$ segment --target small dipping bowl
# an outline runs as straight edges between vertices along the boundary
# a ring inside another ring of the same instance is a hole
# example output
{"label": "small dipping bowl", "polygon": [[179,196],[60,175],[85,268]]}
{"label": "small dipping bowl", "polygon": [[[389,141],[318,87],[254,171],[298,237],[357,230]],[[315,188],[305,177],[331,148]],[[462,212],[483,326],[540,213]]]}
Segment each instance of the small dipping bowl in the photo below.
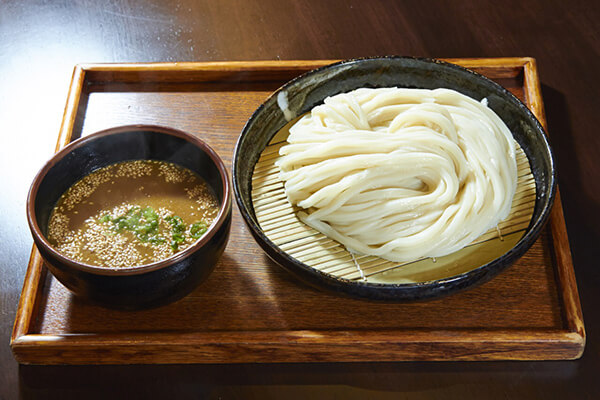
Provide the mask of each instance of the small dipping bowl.
{"label": "small dipping bowl", "polygon": [[[231,224],[231,205],[230,184],[225,166],[215,151],[199,138],[178,130],[164,127],[147,125],[133,125],[107,129],[76,140],[55,154],[43,167],[32,182],[27,201],[27,217],[34,241],[50,272],[65,286],[75,294],[105,307],[123,309],[140,309],[160,306],[184,297],[204,281],[213,270],[227,243]],[[112,164],[131,160],[157,160],[170,162],[186,168],[198,174],[212,188],[220,207],[217,216],[204,235],[188,248],[166,259],[149,264],[114,269],[86,264],[71,259],[60,253],[51,245],[46,236],[51,213],[61,195],[76,182],[94,171]]]}

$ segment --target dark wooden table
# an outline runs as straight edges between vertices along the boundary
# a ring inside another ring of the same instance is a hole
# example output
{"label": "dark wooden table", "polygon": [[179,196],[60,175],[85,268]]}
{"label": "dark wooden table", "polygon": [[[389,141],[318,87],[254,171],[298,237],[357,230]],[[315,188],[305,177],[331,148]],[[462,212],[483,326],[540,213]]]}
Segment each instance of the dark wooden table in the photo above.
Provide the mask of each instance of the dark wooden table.
{"label": "dark wooden table", "polygon": [[[11,0],[0,3],[0,153],[2,194],[0,202],[0,399],[31,398],[204,398],[306,398],[310,397],[459,399],[552,398],[596,398],[600,393],[600,293],[599,247],[600,231],[600,147],[598,97],[600,90],[600,3],[592,1],[473,1],[453,2],[431,1],[192,1],[114,1],[108,2]],[[404,363],[150,366],[18,366],[9,349],[9,339],[32,242],[26,222],[24,203],[32,177],[54,150],[73,65],[84,62],[133,62],[286,59],[339,59],[386,54],[438,57],[531,56],[537,58],[551,139],[557,160],[562,198],[588,338],[585,352],[581,360],[558,362]]]}

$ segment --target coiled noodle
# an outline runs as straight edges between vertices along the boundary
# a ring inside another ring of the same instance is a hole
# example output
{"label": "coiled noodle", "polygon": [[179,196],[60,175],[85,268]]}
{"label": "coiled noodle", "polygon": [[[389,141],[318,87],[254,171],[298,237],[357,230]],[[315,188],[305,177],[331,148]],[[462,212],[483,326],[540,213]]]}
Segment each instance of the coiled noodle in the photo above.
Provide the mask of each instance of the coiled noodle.
{"label": "coiled noodle", "polygon": [[369,89],[364,88],[328,98],[292,126],[287,144],[280,149],[281,159],[277,162],[288,200],[302,209],[296,214],[306,224],[343,244],[350,251],[401,262],[427,257],[439,257],[461,249],[508,216],[517,182],[514,139],[505,124],[487,105],[452,90],[444,89],[433,90],[390,88]]}

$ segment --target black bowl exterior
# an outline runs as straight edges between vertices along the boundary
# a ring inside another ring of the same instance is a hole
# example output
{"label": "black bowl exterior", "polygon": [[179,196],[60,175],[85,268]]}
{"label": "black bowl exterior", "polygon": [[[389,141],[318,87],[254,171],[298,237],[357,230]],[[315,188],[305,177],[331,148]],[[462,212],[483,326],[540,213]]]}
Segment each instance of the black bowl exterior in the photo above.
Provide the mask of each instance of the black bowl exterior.
{"label": "black bowl exterior", "polygon": [[[227,172],[222,162],[210,147],[198,139],[183,132],[164,127],[136,125],[109,129],[77,140],[56,154],[42,169],[32,184],[28,200],[28,220],[36,245],[52,274],[75,294],[107,307],[126,309],[137,309],[159,306],[181,298],[190,292],[210,274],[226,246],[230,232],[232,207]],[[57,252],[46,239],[49,218],[54,206],[62,194],[77,181],[95,170],[117,162],[140,159],[148,159],[168,161],[185,167],[199,174],[214,191],[220,205],[218,216],[203,237],[190,247],[165,260],[150,264],[118,269],[111,269],[78,263]]]}
{"label": "black bowl exterior", "polygon": [[[536,240],[549,215],[555,195],[556,183],[553,156],[542,126],[526,106],[503,87],[479,74],[459,66],[436,60],[407,57],[379,57],[345,61],[320,68],[307,73],[289,82],[273,94],[259,107],[247,122],[236,145],[233,162],[233,183],[235,196],[242,215],[252,234],[259,244],[273,260],[298,277],[314,286],[357,297],[379,300],[422,300],[450,294],[487,281],[518,259]],[[411,88],[450,88],[478,100],[487,99],[489,107],[499,115],[509,128],[529,159],[536,184],[536,202],[531,222],[524,236],[510,251],[493,261],[463,274],[440,280],[410,284],[385,284],[351,281],[323,273],[304,264],[278,248],[264,233],[256,220],[251,197],[251,179],[255,165],[260,155],[275,134],[290,120],[307,112],[324,101],[326,97],[364,87],[396,87]]]}

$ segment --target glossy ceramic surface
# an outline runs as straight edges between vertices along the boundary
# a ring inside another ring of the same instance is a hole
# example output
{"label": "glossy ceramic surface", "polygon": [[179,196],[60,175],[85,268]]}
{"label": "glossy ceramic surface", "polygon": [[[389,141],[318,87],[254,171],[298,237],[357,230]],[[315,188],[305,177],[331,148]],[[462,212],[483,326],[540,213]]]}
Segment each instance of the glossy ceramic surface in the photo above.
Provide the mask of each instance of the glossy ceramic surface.
{"label": "glossy ceramic surface", "polygon": [[[64,285],[77,295],[108,307],[131,309],[159,306],[178,299],[189,293],[210,274],[224,250],[228,239],[231,222],[231,208],[230,185],[226,169],[218,155],[205,143],[196,137],[174,129],[156,126],[135,125],[108,129],[74,141],[56,154],[41,170],[35,178],[30,190],[27,203],[27,217],[34,241],[51,273]],[[197,173],[210,185],[217,197],[220,207],[218,215],[206,233],[194,245],[167,259],[150,264],[117,269],[111,269],[83,264],[70,259],[59,253],[53,248],[45,237],[51,211],[59,198],[71,185],[90,173],[105,166],[122,161],[148,159],[168,161],[185,167]]]}
{"label": "glossy ceramic surface", "polygon": [[[291,81],[278,90],[257,109],[245,126],[236,146],[233,163],[233,181],[236,200],[243,216],[253,236],[271,258],[294,275],[313,285],[357,297],[381,300],[419,300],[450,294],[487,281],[518,259],[535,241],[548,217],[555,196],[556,184],[553,156],[542,127],[527,107],[513,95],[496,83],[474,72],[458,66],[436,60],[405,57],[382,57],[344,61],[309,72]],[[364,87],[389,87],[393,86],[411,88],[447,88],[456,90],[477,100],[487,98],[488,104],[505,122],[528,157],[536,185],[536,202],[531,222],[524,235],[513,248],[491,262],[455,276],[430,281],[405,284],[391,284],[350,281],[321,272],[298,261],[270,241],[258,224],[253,208],[251,194],[251,180],[254,167],[261,153],[276,133],[290,120],[321,104],[326,97]]]}

